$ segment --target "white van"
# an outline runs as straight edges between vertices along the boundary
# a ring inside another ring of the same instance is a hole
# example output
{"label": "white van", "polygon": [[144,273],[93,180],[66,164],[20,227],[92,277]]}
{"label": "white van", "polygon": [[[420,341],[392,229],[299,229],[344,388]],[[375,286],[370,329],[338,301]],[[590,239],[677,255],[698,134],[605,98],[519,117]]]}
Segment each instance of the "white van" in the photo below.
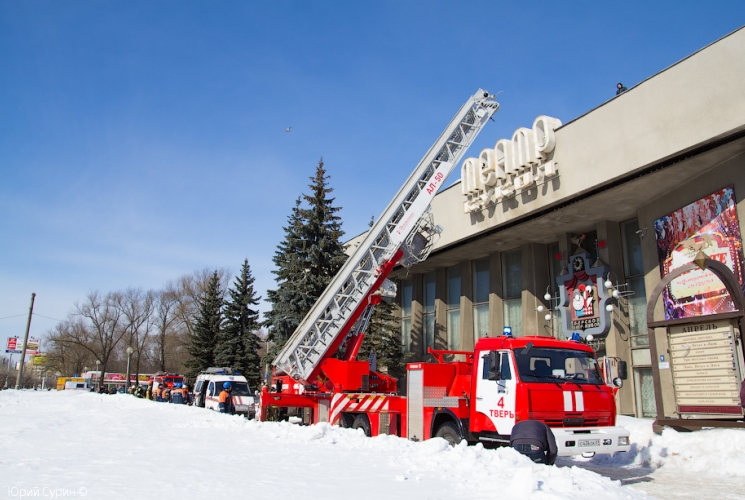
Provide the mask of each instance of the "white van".
{"label": "white van", "polygon": [[232,386],[232,396],[236,414],[244,415],[249,419],[255,417],[255,400],[245,377],[231,368],[211,367],[198,375],[193,390],[193,399],[196,406],[202,407],[219,412],[219,396],[225,382],[230,382]]}

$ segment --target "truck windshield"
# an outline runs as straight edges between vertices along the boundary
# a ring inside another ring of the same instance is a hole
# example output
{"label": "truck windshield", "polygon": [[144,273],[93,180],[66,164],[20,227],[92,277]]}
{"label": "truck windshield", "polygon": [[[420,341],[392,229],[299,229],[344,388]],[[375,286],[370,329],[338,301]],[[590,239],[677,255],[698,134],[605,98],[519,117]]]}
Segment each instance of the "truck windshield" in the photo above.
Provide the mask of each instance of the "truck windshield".
{"label": "truck windshield", "polygon": [[582,351],[566,349],[542,348],[532,347],[526,354],[522,348],[515,351],[518,373],[523,382],[552,382],[570,381],[574,383],[599,385],[603,383],[595,358],[589,353]]}

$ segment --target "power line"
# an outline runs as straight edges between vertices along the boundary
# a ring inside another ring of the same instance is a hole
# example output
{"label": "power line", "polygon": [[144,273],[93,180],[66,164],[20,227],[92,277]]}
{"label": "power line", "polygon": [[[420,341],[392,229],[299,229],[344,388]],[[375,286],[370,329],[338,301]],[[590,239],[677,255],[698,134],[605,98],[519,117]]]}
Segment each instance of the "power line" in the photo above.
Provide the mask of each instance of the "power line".
{"label": "power line", "polygon": [[63,322],[61,321],[65,321],[59,319],[46,316],[38,314],[39,313],[33,313],[33,316],[38,316],[44,318],[53,320]]}
{"label": "power line", "polygon": [[[59,319],[47,316],[42,315],[37,313],[32,313],[33,316],[37,316],[48,319],[61,322],[64,321]],[[21,314],[17,315],[5,317],[0,318],[0,320],[2,320],[14,318],[19,317],[26,316],[26,314]]]}
{"label": "power line", "polygon": [[0,318],[0,320],[8,319],[13,318],[24,316],[26,316],[26,314],[22,314],[18,315],[11,316]]}

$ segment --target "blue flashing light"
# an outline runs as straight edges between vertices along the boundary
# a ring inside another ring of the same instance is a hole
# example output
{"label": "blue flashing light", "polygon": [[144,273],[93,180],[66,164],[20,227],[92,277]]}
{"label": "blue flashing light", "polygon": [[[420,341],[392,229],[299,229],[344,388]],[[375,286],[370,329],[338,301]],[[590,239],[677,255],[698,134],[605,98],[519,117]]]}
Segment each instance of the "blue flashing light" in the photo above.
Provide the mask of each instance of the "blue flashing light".
{"label": "blue flashing light", "polygon": [[509,326],[505,326],[503,329],[503,335],[507,337],[512,337],[512,328]]}
{"label": "blue flashing light", "polygon": [[579,342],[581,341],[581,337],[579,333],[577,332],[573,332],[570,339],[572,341]]}

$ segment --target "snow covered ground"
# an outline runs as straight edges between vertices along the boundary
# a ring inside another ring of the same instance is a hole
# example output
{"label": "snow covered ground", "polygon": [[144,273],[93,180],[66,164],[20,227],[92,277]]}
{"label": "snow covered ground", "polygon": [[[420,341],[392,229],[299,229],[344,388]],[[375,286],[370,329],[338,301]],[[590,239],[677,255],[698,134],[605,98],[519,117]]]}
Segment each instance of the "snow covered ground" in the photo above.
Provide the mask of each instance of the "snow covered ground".
{"label": "snow covered ground", "polygon": [[653,435],[650,421],[622,418],[619,423],[629,428],[634,445],[631,453],[590,459],[561,458],[555,467],[537,465],[510,449],[487,450],[480,446],[449,448],[442,439],[416,443],[393,437],[366,438],[361,432],[324,425],[304,427],[287,423],[262,423],[191,407],[156,403],[124,395],[101,395],[84,392],[0,391],[0,498],[175,499],[299,498],[310,499],[482,499],[644,499],[745,498],[745,431],[717,430],[681,434],[668,429],[660,436]]}

